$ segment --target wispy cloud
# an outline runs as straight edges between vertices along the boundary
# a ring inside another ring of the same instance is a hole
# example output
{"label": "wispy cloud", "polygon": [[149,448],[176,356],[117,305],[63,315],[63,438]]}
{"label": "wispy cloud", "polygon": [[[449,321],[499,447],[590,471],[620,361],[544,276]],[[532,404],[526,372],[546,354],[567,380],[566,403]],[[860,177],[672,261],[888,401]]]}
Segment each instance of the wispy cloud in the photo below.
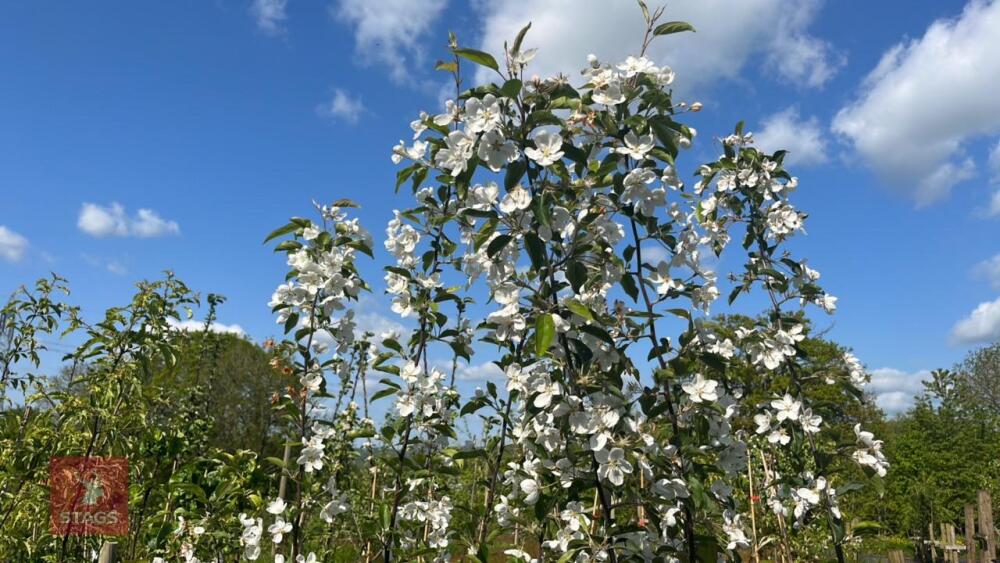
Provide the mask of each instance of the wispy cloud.
{"label": "wispy cloud", "polygon": [[128,268],[122,262],[115,260],[111,260],[91,255],[83,252],[80,256],[82,260],[92,267],[103,269],[115,275],[128,275]]}
{"label": "wispy cloud", "polygon": [[10,262],[17,262],[22,259],[29,245],[29,241],[25,237],[0,224],[0,258]]}
{"label": "wispy cloud", "polygon": [[258,28],[264,32],[271,35],[279,35],[285,32],[284,24],[287,19],[287,0],[254,0],[251,6],[250,10],[256,21]]}
{"label": "wispy cloud", "polygon": [[352,96],[347,92],[341,89],[335,89],[332,97],[330,101],[321,105],[317,109],[318,113],[322,116],[352,124],[358,123],[366,110],[360,96]]}
{"label": "wispy cloud", "polygon": [[996,255],[980,262],[973,267],[972,274],[978,279],[983,279],[989,282],[992,287],[996,289],[1000,289],[1000,254]]}
{"label": "wispy cloud", "polygon": [[424,38],[446,6],[446,0],[340,0],[329,10],[335,19],[352,27],[354,31],[356,51],[362,61],[368,64],[379,64],[387,67],[393,80],[398,83],[413,83],[412,72],[415,66],[423,64],[426,51]]}
{"label": "wispy cloud", "polygon": [[991,177],[990,181],[996,188],[991,198],[986,210],[987,217],[1000,217],[1000,140],[998,140],[991,150],[988,160],[991,171]]}
{"label": "wispy cloud", "polygon": [[139,209],[134,216],[129,217],[124,207],[115,201],[107,206],[90,203],[84,203],[78,217],[77,226],[82,232],[95,237],[108,237],[113,236],[122,237],[131,236],[143,238],[149,238],[170,235],[176,235],[181,232],[177,221],[163,219],[157,212],[150,209]]}
{"label": "wispy cloud", "polygon": [[789,164],[802,166],[825,163],[828,159],[828,151],[825,137],[826,133],[815,116],[802,120],[796,107],[790,107],[764,118],[760,129],[754,132],[755,143],[762,149],[770,153],[780,149],[789,150],[785,160]]}
{"label": "wispy cloud", "polygon": [[470,364],[460,365],[456,373],[456,379],[460,381],[484,381],[491,380],[496,381],[504,378],[504,373],[497,365],[492,362],[483,362],[478,364]]}

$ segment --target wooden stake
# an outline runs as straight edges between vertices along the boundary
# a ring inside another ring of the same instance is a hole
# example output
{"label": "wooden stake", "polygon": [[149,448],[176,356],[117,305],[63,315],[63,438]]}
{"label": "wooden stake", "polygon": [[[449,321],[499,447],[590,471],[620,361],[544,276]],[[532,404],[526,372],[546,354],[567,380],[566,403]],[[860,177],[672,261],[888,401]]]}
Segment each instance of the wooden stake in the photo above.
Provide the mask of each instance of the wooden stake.
{"label": "wooden stake", "polygon": [[[793,557],[783,515],[779,513],[776,513],[779,531],[781,536],[781,543],[785,557],[788,563],[792,563],[795,561]],[[765,481],[769,484],[770,492],[775,494],[775,489],[770,471],[763,451],[761,451],[760,456],[765,475]]]}
{"label": "wooden stake", "polygon": [[97,563],[117,563],[119,554],[118,545],[116,542],[105,542],[102,546]]}
{"label": "wooden stake", "polygon": [[985,552],[982,555],[982,561],[988,563],[993,561],[996,554],[996,535],[994,527],[991,497],[989,493],[984,490],[980,490],[978,494],[979,529],[980,535],[984,537],[986,542]]}
{"label": "wooden stake", "polygon": [[975,563],[977,560],[978,552],[975,537],[975,508],[972,504],[964,506],[965,528],[965,541],[967,553],[966,560],[971,563]]}
{"label": "wooden stake", "polygon": [[935,537],[934,526],[933,522],[928,524],[928,531],[930,540],[930,544],[931,556],[932,561],[937,561],[938,558],[937,553],[936,543],[937,541]]}
{"label": "wooden stake", "polygon": [[753,558],[754,563],[759,563],[760,561],[755,512],[755,496],[752,466],[752,457],[748,454],[747,461],[747,473],[749,485],[749,501],[753,542]]}

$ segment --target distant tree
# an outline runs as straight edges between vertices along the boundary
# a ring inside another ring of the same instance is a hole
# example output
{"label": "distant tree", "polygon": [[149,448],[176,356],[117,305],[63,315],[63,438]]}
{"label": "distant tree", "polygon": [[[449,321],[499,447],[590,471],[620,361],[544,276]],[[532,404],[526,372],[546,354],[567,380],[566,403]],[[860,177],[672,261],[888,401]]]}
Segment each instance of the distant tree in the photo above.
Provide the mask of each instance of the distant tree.
{"label": "distant tree", "polygon": [[[266,456],[279,456],[281,451],[272,404],[273,398],[283,392],[287,377],[272,365],[272,354],[260,346],[241,336],[204,331],[177,332],[174,336],[176,362],[170,366],[161,365],[147,373],[149,399],[153,407],[148,416],[163,427],[186,419],[207,425],[203,438],[206,446],[228,452],[247,450]],[[84,363],[75,363],[63,367],[52,383],[55,390],[76,395],[86,392],[86,387],[78,383],[93,371],[93,367]]]}
{"label": "distant tree", "polygon": [[994,410],[990,390],[1000,391],[1000,383],[987,381],[989,360],[996,360],[998,347],[994,345],[971,353],[953,370],[935,370],[913,408],[888,426],[884,434],[886,452],[892,463],[886,486],[884,519],[889,528],[921,535],[926,533],[928,524],[960,520],[964,505],[975,501],[977,490],[989,490],[996,496],[1000,472],[1000,435],[996,431],[999,411]]}
{"label": "distant tree", "polygon": [[188,396],[194,408],[203,413],[212,423],[207,435],[208,446],[226,451],[250,450],[265,456],[280,456],[281,444],[275,432],[275,421],[271,400],[282,392],[287,378],[271,365],[271,353],[243,337],[231,334],[198,331],[183,334],[179,348],[177,365],[160,384],[172,387],[172,394]]}
{"label": "distant tree", "polygon": [[958,374],[956,383],[960,390],[972,405],[979,407],[994,417],[1000,419],[1000,341],[970,352],[961,363],[954,367],[954,371]]}

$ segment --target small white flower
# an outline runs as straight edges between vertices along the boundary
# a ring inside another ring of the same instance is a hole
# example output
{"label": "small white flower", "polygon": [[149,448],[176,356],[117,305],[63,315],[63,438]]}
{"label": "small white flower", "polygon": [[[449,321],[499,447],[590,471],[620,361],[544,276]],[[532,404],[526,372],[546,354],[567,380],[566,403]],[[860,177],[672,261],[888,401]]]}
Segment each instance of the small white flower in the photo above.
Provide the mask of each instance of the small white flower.
{"label": "small white flower", "polygon": [[625,95],[620,84],[616,81],[594,89],[592,95],[594,102],[610,106],[616,105],[625,101]]}
{"label": "small white flower", "polygon": [[480,159],[485,162],[490,169],[495,172],[499,171],[506,164],[512,162],[519,157],[519,152],[514,142],[504,138],[500,132],[494,130],[484,134],[480,140],[477,152]]}
{"label": "small white flower", "polygon": [[599,464],[598,471],[598,477],[606,480],[617,486],[621,486],[624,481],[624,475],[632,473],[633,469],[630,463],[624,459],[624,450],[621,448],[613,448],[610,450],[603,450],[595,452],[595,457]]}
{"label": "small white flower", "polygon": [[771,407],[775,409],[776,413],[776,419],[779,423],[785,420],[798,420],[801,407],[801,403],[793,398],[792,396],[786,393],[784,396],[771,402]]}
{"label": "small white flower", "polygon": [[320,437],[314,436],[307,441],[300,454],[296,462],[301,465],[306,473],[310,473],[323,468],[324,445]]}
{"label": "small white flower", "polygon": [[493,94],[487,94],[482,99],[472,98],[468,99],[465,106],[464,120],[469,132],[473,133],[486,132],[492,132],[500,126],[503,116],[499,101]]}
{"label": "small white flower", "polygon": [[691,401],[695,403],[700,403],[705,401],[712,402],[718,400],[718,395],[716,389],[718,382],[710,379],[705,379],[701,373],[695,375],[692,379],[682,385],[682,389],[687,393]]}
{"label": "small white flower", "polygon": [[629,131],[624,137],[623,141],[625,146],[616,148],[616,153],[627,155],[636,160],[643,160],[655,145],[653,137],[651,134],[641,136],[637,136],[634,131]]}
{"label": "small white flower", "polygon": [[656,74],[659,70],[652,62],[644,57],[640,57],[628,56],[625,61],[617,66],[618,69],[625,73],[626,77],[632,77],[637,74],[644,73]]}
{"label": "small white flower", "polygon": [[563,143],[563,139],[559,134],[548,131],[542,131],[534,137],[535,148],[526,148],[525,153],[528,157],[535,161],[541,166],[546,167],[558,161],[563,157],[564,153],[561,149]]}
{"label": "small white flower", "polygon": [[274,515],[278,515],[284,512],[286,505],[285,501],[280,497],[278,497],[269,504],[266,509],[267,512]]}
{"label": "small white flower", "polygon": [[540,490],[538,483],[533,479],[528,478],[521,481],[519,486],[523,494],[525,495],[524,502],[529,505],[535,504],[539,498]]}
{"label": "small white flower", "polygon": [[276,519],[275,523],[268,527],[268,531],[272,536],[272,542],[278,545],[282,541],[284,534],[291,532],[293,528],[292,523],[286,522],[280,516]]}
{"label": "small white flower", "polygon": [[445,169],[450,170],[452,176],[457,176],[464,172],[473,153],[475,138],[460,130],[456,130],[449,133],[446,139],[446,148],[438,150],[435,156],[435,163]]}
{"label": "small white flower", "polygon": [[302,235],[304,239],[310,241],[315,239],[319,236],[322,231],[314,225],[310,225],[310,226],[303,229]]}
{"label": "small white flower", "polygon": [[811,409],[806,408],[802,412],[799,418],[800,423],[804,432],[808,434],[814,434],[819,432],[822,421],[822,417],[818,415],[813,415]]}
{"label": "small white flower", "polygon": [[790,441],[790,437],[784,429],[779,427],[775,429],[768,435],[767,440],[769,443],[776,444],[787,445]]}
{"label": "small white flower", "polygon": [[501,202],[499,207],[502,212],[509,214],[515,211],[522,211],[526,209],[530,206],[532,198],[530,192],[521,186],[516,184],[508,193]]}

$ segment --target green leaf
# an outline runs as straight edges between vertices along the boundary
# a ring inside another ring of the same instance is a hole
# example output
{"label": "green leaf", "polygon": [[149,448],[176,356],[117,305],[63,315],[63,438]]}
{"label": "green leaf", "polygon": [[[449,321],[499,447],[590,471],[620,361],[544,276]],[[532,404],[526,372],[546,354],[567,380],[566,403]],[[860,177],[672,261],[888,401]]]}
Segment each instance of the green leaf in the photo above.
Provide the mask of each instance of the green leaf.
{"label": "green leaf", "polygon": [[487,248],[487,254],[491,259],[501,252],[506,245],[511,241],[513,236],[504,234],[506,235],[499,235],[491,241]]}
{"label": "green leaf", "polygon": [[580,325],[579,330],[592,335],[604,341],[613,346],[614,342],[613,338],[604,329],[592,324]]}
{"label": "green leaf", "polygon": [[543,125],[562,125],[562,120],[552,112],[543,110],[539,110],[531,113],[528,118],[527,125],[530,129]]}
{"label": "green leaf", "polygon": [[298,225],[294,223],[289,223],[273,231],[264,239],[263,243],[266,243],[273,239],[284,235],[293,232],[298,229]]}
{"label": "green leaf", "polygon": [[396,191],[398,192],[399,187],[408,179],[412,176],[415,171],[420,167],[419,163],[415,163],[402,169],[397,172],[397,178],[395,186]]}
{"label": "green leaf", "polygon": [[650,20],[650,15],[647,4],[642,0],[638,0],[638,3],[643,14],[644,20],[648,23]]}
{"label": "green leaf", "polygon": [[519,31],[513,43],[511,50],[512,53],[520,53],[520,49],[522,45],[524,37],[531,26],[531,21]]}
{"label": "green leaf", "polygon": [[548,212],[548,197],[544,193],[532,199],[531,206],[532,213],[542,226],[551,227]]}
{"label": "green leaf", "polygon": [[275,457],[266,457],[264,460],[278,467],[283,469],[285,468],[285,464],[283,460],[279,458]]}
{"label": "green leaf", "polygon": [[883,530],[883,526],[877,522],[873,521],[862,521],[853,523],[851,527],[851,535],[860,537],[876,535],[879,531]]}
{"label": "green leaf", "polygon": [[283,241],[274,248],[274,251],[277,252],[293,250],[298,250],[303,246],[301,242],[296,240],[290,239]]}
{"label": "green leaf", "polygon": [[504,187],[508,191],[520,182],[526,171],[527,167],[524,160],[517,160],[509,165],[507,168],[504,179]]}
{"label": "green leaf", "polygon": [[465,48],[456,48],[451,51],[456,55],[476,63],[480,65],[485,66],[494,70],[499,71],[499,67],[498,64],[492,55],[481,51]]}
{"label": "green leaf", "polygon": [[553,319],[550,314],[541,314],[536,318],[535,329],[535,347],[536,355],[540,357],[547,355],[548,350],[552,343],[555,333],[555,327]]}
{"label": "green leaf", "polygon": [[594,320],[593,314],[585,304],[575,299],[565,299],[564,305],[575,314],[590,321]]}
{"label": "green leaf", "polygon": [[372,396],[369,401],[373,402],[377,400],[397,393],[398,389],[391,388],[387,388],[379,391]]}
{"label": "green leaf", "polygon": [[286,319],[284,326],[284,333],[286,334],[290,332],[297,324],[299,319],[299,313],[291,313]]}
{"label": "green leaf", "polygon": [[661,24],[654,29],[654,35],[664,35],[688,31],[695,32],[695,28],[689,23],[681,21],[673,21]]}
{"label": "green leaf", "polygon": [[505,82],[503,86],[501,87],[500,92],[503,96],[510,98],[514,98],[520,93],[522,86],[522,82],[517,79],[512,79]]}
{"label": "green leaf", "polygon": [[585,265],[579,261],[573,260],[567,265],[566,276],[570,283],[575,293],[579,294],[587,278],[587,269]]}
{"label": "green leaf", "polygon": [[624,274],[621,279],[621,284],[626,293],[631,297],[633,301],[637,301],[638,297],[639,291],[632,274]]}
{"label": "green leaf", "polygon": [[546,263],[545,247],[543,242],[535,233],[526,233],[524,236],[525,242],[525,246],[531,260],[534,269],[540,271],[545,267]]}
{"label": "green leaf", "polygon": [[456,72],[458,67],[456,61],[443,61],[439,60],[435,65],[435,70],[450,72]]}
{"label": "green leaf", "polygon": [[458,460],[467,459],[471,459],[481,457],[485,457],[486,452],[482,450],[478,449],[473,449],[469,450],[462,450],[457,452],[452,458]]}

